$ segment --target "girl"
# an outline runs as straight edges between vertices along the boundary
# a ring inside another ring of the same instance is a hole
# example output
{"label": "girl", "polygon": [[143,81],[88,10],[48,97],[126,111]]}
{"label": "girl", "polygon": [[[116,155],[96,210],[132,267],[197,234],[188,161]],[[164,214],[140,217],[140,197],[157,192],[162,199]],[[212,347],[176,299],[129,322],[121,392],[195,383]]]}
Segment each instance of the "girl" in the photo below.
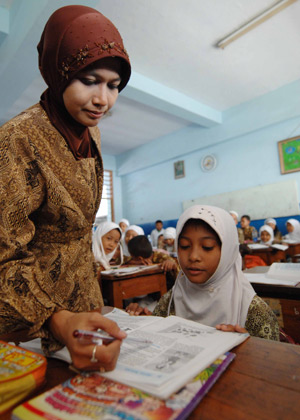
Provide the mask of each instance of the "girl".
{"label": "girl", "polygon": [[164,245],[163,249],[164,249],[169,252],[173,252],[175,251],[175,247],[176,229],[173,227],[169,227],[167,228],[166,228],[163,234],[164,240]]}
{"label": "girl", "polygon": [[[279,340],[279,327],[275,316],[266,303],[256,295],[254,290],[241,270],[241,258],[235,224],[229,213],[220,208],[204,205],[196,205],[186,210],[178,220],[176,231],[176,239],[178,258],[181,269],[173,288],[162,297],[152,313],[158,316],[176,315],[227,331],[248,332],[254,336],[275,340]],[[150,314],[149,310],[130,305],[126,310],[131,314]]]}
{"label": "girl", "polygon": [[[93,243],[92,247],[96,262],[100,263],[100,269],[105,270],[110,269],[112,265],[121,265],[123,261],[122,250],[123,249],[119,248],[119,259],[121,260],[116,263],[116,254],[118,247],[120,243],[122,232],[119,226],[115,223],[106,221],[98,225],[98,226],[93,236]],[[112,259],[114,259],[115,264],[112,264]]]}
{"label": "girl", "polygon": [[274,239],[274,243],[281,243],[282,239],[282,234],[279,229],[278,229],[276,220],[273,218],[268,218],[264,221],[264,225],[268,225],[273,229]]}
{"label": "girl", "polygon": [[288,232],[283,238],[283,241],[287,243],[296,243],[300,242],[300,224],[298,220],[296,219],[288,219],[286,223],[286,227]]}
{"label": "girl", "polygon": [[[100,135],[97,125],[117,100],[118,94],[126,85],[130,76],[130,62],[121,37],[115,26],[104,16],[94,9],[83,6],[66,6],[55,11],[46,24],[38,46],[40,71],[48,87],[41,97],[41,101],[5,124],[0,131],[0,229],[1,233],[0,258],[0,334],[27,328],[32,338],[41,337],[44,352],[48,355],[66,345],[70,353],[74,366],[80,369],[110,370],[114,368],[120,350],[121,340],[127,335],[115,324],[99,314],[103,302],[97,278],[92,247],[92,225],[101,199],[103,179],[103,169],[100,147]],[[72,336],[75,329],[97,330],[100,327],[118,339],[106,346],[82,345]]]}
{"label": "girl", "polygon": [[264,244],[265,245],[270,245],[273,243],[274,237],[274,233],[272,227],[268,225],[264,225],[260,227],[259,231],[260,243]]}
{"label": "girl", "polygon": [[144,235],[144,231],[140,226],[134,225],[130,225],[127,229],[126,227],[124,238],[122,241],[123,252],[125,257],[130,257],[130,254],[127,246],[129,241],[134,237],[140,235]]}

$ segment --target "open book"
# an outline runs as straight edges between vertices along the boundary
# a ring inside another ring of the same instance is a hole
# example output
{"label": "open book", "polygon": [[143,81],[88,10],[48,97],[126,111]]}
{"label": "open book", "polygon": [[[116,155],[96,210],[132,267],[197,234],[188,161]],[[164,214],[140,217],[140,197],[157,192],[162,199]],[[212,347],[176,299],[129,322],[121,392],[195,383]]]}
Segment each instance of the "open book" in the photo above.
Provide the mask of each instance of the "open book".
{"label": "open book", "polygon": [[300,282],[300,263],[273,263],[270,267],[267,273],[267,277],[276,279],[280,279],[295,280],[296,283]]}
{"label": "open book", "polygon": [[102,374],[108,378],[139,389],[159,398],[166,399],[173,393],[177,391],[197,374],[214,362],[217,358],[245,340],[249,334],[231,333],[223,332],[207,326],[175,316],[170,316],[166,318],[147,316],[137,317],[112,314],[106,315],[117,322],[120,328],[126,331],[129,336],[150,341],[152,343],[139,343],[124,339],[117,365],[114,371]]}
{"label": "open book", "polygon": [[184,420],[198,404],[235,357],[234,353],[227,353],[216,360],[211,365],[196,376],[184,387],[164,401],[146,394],[135,388],[129,387],[103,377],[99,372],[88,372],[80,374],[16,408],[13,412],[13,420],[45,419],[62,420],[82,419],[91,420],[99,419],[114,420],[126,419],[139,420],[145,419]]}
{"label": "open book", "polygon": [[158,266],[156,265],[136,265],[138,266],[118,267],[107,270],[101,271],[101,275],[105,274],[109,275],[113,274],[115,276],[123,276],[135,273],[142,272],[153,269]]}
{"label": "open book", "polygon": [[[243,342],[250,334],[223,332],[196,322],[188,320],[175,316],[170,316],[166,318],[151,316],[130,316],[125,312],[115,308],[112,312],[104,315],[116,322],[122,330],[126,331],[128,336],[141,340],[147,340],[147,343],[136,342],[132,340],[123,340],[117,365],[114,371],[101,374],[103,376],[129,386],[137,388],[158,398],[165,399],[177,391],[200,372],[205,369],[219,357],[237,345]],[[66,348],[66,356],[70,357]]]}

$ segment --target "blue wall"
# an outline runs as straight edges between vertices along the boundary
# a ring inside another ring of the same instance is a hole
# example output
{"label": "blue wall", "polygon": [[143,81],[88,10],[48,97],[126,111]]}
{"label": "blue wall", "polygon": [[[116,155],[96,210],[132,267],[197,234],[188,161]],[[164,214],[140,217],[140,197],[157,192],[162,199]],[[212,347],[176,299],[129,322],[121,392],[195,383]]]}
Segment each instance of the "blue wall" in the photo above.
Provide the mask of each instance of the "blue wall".
{"label": "blue wall", "polygon": [[[300,135],[300,80],[268,94],[223,112],[223,123],[216,127],[204,128],[193,124],[175,133],[155,140],[131,151],[112,158],[116,171],[115,178],[121,186],[119,196],[115,198],[115,204],[119,208],[118,215],[128,218],[131,223],[140,224],[152,223],[157,219],[175,221],[182,212],[182,202],[203,196],[208,196],[260,185],[295,179],[300,187],[300,171],[290,174],[281,175],[277,141]],[[201,159],[212,152],[219,160],[216,169],[211,172],[202,172],[200,165]],[[175,180],[173,163],[178,160],[185,160],[185,177]],[[243,213],[247,214],[247,202]],[[272,217],[272,208],[269,215]]]}

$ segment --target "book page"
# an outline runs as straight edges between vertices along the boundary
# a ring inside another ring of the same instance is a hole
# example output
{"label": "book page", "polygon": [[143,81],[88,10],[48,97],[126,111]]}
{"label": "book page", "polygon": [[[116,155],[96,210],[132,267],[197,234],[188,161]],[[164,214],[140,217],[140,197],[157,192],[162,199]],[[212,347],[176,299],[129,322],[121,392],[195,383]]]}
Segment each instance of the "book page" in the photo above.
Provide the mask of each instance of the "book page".
{"label": "book page", "polygon": [[267,274],[266,273],[267,277],[272,278],[278,279],[283,280],[281,279],[293,280],[297,283],[300,282],[300,263],[273,263],[270,267]]}
{"label": "book page", "polygon": [[252,273],[244,272],[245,275],[248,280],[252,283],[268,284],[272,285],[276,285],[280,286],[281,285],[290,286],[294,286],[298,283],[300,282],[300,279],[282,279],[272,278],[268,277],[265,273]]}
{"label": "book page", "polygon": [[105,274],[110,275],[112,274],[116,276],[121,276],[135,273],[142,272],[152,269],[157,265],[146,265],[148,266],[143,265],[139,265],[137,266],[132,266],[124,267],[114,268],[107,270],[102,271],[101,274]]}
{"label": "book page", "polygon": [[265,249],[269,248],[269,246],[264,244],[257,243],[253,243],[251,244],[247,244],[248,248],[256,250],[254,249]]}
{"label": "book page", "polygon": [[[160,398],[167,398],[171,393],[176,391],[199,372],[204,369],[218,357],[247,338],[248,334],[226,333],[204,325],[175,316],[165,318],[151,317],[130,317],[127,321],[127,331],[130,336],[142,340],[151,340],[152,343],[140,343],[124,340],[122,346],[116,369],[102,375],[128,385],[137,387],[142,390]],[[142,318],[146,324],[135,329],[136,324]]]}

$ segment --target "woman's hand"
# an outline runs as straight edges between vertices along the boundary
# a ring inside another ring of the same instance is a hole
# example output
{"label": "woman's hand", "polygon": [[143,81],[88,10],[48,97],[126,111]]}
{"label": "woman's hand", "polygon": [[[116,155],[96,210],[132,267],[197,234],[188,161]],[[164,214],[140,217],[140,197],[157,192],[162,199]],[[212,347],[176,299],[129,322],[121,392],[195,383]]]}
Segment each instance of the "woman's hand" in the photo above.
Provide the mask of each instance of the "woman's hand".
{"label": "woman's hand", "polygon": [[131,303],[126,307],[125,311],[131,315],[133,316],[146,315],[152,315],[152,313],[148,308],[144,308],[139,306],[138,303]]}
{"label": "woman's hand", "polygon": [[227,332],[234,332],[243,333],[247,333],[247,330],[239,325],[238,324],[234,325],[228,324],[217,324],[215,328],[219,330],[221,330]]}
{"label": "woman's hand", "polygon": [[[66,345],[70,353],[74,367],[83,370],[98,370],[109,371],[114,369],[119,355],[122,339],[126,338],[126,333],[121,330],[115,322],[104,317],[99,312],[90,312],[74,313],[64,310],[52,314],[49,323],[50,329],[54,336],[62,343]],[[98,362],[92,362],[93,351],[96,345],[94,343],[90,344],[85,344],[81,343],[73,336],[73,332],[78,329],[94,331],[98,329],[104,330],[110,335],[117,339],[107,344],[97,345],[94,356]]]}
{"label": "woman's hand", "polygon": [[165,260],[159,265],[160,267],[165,273],[169,271],[176,270],[177,266],[175,261],[171,260]]}

